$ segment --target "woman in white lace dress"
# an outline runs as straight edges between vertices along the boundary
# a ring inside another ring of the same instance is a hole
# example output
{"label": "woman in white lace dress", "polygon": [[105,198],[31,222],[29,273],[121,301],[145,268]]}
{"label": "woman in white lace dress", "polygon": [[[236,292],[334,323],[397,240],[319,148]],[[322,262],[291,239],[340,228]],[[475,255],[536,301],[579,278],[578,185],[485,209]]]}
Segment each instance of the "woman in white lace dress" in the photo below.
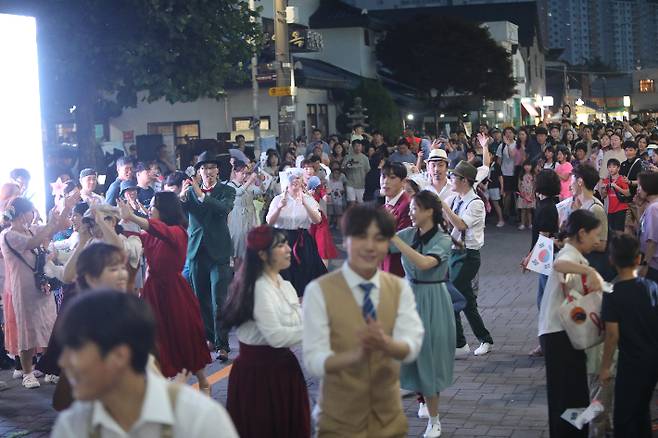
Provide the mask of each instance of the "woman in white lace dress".
{"label": "woman in white lace dress", "polygon": [[302,176],[304,172],[300,169],[294,169],[290,175],[288,184],[285,191],[272,199],[267,216],[267,223],[284,233],[292,249],[291,266],[281,272],[282,277],[293,284],[298,296],[302,296],[306,285],[311,281],[328,272],[320,257],[316,243],[311,237],[308,231],[312,224],[318,224],[321,220],[320,207],[310,194],[304,193]]}

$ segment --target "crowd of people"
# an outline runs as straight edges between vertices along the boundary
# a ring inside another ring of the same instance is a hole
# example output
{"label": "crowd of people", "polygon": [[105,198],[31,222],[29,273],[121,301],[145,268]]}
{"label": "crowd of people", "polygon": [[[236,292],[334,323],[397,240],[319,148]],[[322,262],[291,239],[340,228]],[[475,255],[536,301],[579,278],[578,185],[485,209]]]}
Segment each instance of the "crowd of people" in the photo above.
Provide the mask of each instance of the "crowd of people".
{"label": "crowd of people", "polygon": [[[530,231],[530,249],[541,236],[553,239],[556,255],[550,275],[539,274],[537,292],[539,346],[529,354],[545,358],[550,437],[651,436],[649,406],[658,377],[658,147],[658,130],[653,119],[576,125],[568,120],[501,130],[482,125],[473,134],[461,129],[431,138],[409,129],[389,145],[380,132],[367,133],[360,124],[345,138],[315,129],[309,142],[293,142],[257,154],[240,138],[231,153],[202,152],[188,166],[168,159],[162,147],[155,162],[141,162],[130,152],[116,160],[117,179],[100,188],[97,169],[81,169],[77,180],[53,181],[53,206],[45,218],[40,217],[30,199],[28,171],[15,169],[0,189],[0,207],[4,213],[0,247],[4,262],[2,367],[14,366],[13,374],[27,390],[45,384],[57,385],[52,405],[62,412],[52,434],[57,437],[102,436],[105,429],[146,436],[159,428],[171,436],[200,436],[285,437],[334,436],[365,437],[402,437],[408,431],[399,389],[418,395],[418,416],[428,421],[423,437],[441,437],[440,393],[454,383],[454,359],[486,355],[494,349],[494,340],[478,310],[478,290],[487,293],[478,276],[488,214],[498,227],[513,226]],[[601,316],[605,326],[605,342],[584,350],[574,348],[557,313],[568,289],[584,294],[610,289],[603,294]],[[230,360],[229,334],[233,328],[240,345],[229,376],[227,411],[210,399],[210,384],[203,370],[212,360]],[[598,399],[606,410],[580,431],[560,418],[565,409],[584,406]],[[301,344],[304,371],[323,380],[317,405],[310,406],[304,374],[291,348]],[[462,327],[462,312],[472,329],[477,346],[471,350]],[[338,250],[334,237],[341,232],[346,261],[337,266]],[[198,382],[199,393],[184,385],[192,374]],[[525,271],[532,252],[520,263]]]}

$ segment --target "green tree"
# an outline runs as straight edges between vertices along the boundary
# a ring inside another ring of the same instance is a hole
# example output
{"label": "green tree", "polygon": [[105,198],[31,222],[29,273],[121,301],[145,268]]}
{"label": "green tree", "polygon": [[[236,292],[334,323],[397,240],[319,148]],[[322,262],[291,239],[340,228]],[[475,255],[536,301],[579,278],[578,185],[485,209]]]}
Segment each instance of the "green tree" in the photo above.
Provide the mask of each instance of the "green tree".
{"label": "green tree", "polygon": [[347,93],[343,99],[343,114],[339,115],[336,122],[339,131],[348,134],[351,130],[347,127],[348,119],[345,115],[354,104],[354,99],[358,97],[362,98],[362,105],[368,109],[366,113],[368,117],[367,122],[371,129],[376,129],[381,131],[387,141],[395,141],[399,136],[402,131],[402,125],[400,111],[394,100],[386,88],[385,88],[379,80],[363,79],[357,88]]}
{"label": "green tree", "polygon": [[408,23],[399,25],[387,32],[384,38],[377,44],[377,56],[385,68],[389,70],[394,78],[419,90],[423,96],[429,100],[432,88],[438,92],[435,103],[438,108],[441,96],[450,91],[461,94],[474,95],[489,99],[499,100],[506,99],[514,94],[515,81],[512,76],[512,66],[510,54],[492,39],[487,30],[472,23],[449,17],[432,15],[416,17]]}
{"label": "green tree", "polygon": [[255,15],[244,0],[49,0],[45,2],[35,2],[31,12],[37,17],[42,85],[45,106],[59,110],[74,107],[82,165],[99,165],[102,159],[94,138],[94,112],[112,105],[115,110],[136,106],[139,98],[151,102],[163,98],[170,103],[190,101],[205,97],[216,98],[222,95],[227,82],[242,80],[248,76],[246,68],[254,46],[262,43],[260,26],[252,19]]}

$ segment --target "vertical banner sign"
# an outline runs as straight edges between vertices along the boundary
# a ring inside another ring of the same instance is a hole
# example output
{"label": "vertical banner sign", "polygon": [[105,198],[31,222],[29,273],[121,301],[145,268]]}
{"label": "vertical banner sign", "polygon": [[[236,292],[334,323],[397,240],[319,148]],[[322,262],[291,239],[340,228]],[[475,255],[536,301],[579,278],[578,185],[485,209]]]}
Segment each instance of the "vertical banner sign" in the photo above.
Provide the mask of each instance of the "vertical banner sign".
{"label": "vertical banner sign", "polygon": [[42,218],[46,218],[45,207],[45,193],[50,194],[50,187],[46,191],[41,120],[36,29],[37,24],[34,17],[0,14],[0,60],[3,60],[3,66],[0,70],[0,131],[4,134],[0,139],[0,151],[2,155],[0,162],[0,182],[8,181],[11,169],[24,168],[30,173],[31,179],[24,196],[30,199],[38,210]]}

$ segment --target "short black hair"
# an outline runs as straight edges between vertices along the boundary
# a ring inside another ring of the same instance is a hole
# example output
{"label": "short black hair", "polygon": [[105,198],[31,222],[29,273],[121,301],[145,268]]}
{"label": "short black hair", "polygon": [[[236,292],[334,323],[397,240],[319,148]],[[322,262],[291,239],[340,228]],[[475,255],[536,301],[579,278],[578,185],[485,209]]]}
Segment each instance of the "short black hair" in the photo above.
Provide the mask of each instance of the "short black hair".
{"label": "short black hair", "polygon": [[97,242],[89,245],[81,252],[75,266],[78,286],[78,290],[85,290],[91,288],[87,282],[86,277],[87,275],[93,278],[100,277],[104,269],[108,266],[114,266],[125,259],[121,248],[102,242]]}
{"label": "short black hair", "polygon": [[318,132],[322,133],[322,130],[318,128],[313,128],[312,133]]}
{"label": "short black hair", "polygon": [[557,157],[557,153],[560,152],[564,155],[566,161],[570,161],[571,159],[571,152],[567,146],[561,145],[556,148],[555,156],[556,155]]}
{"label": "short black hair", "polygon": [[630,141],[625,141],[622,146],[624,150],[625,149],[632,148],[637,149],[639,149],[638,148],[637,144],[633,141],[632,141],[628,140]]}
{"label": "short black hair", "polygon": [[620,167],[621,164],[619,160],[615,158],[610,158],[607,162],[606,167],[610,167],[608,166],[613,165],[619,167]]}
{"label": "short black hair", "polygon": [[558,196],[561,190],[560,178],[554,170],[550,169],[545,169],[540,171],[537,175],[535,179],[535,189],[536,193],[541,194],[549,198],[553,197]]}
{"label": "short black hair", "polygon": [[599,181],[599,174],[597,170],[592,166],[588,164],[583,164],[576,167],[573,171],[573,175],[577,178],[582,179],[586,188],[591,191],[595,188]]}
{"label": "short black hair", "polygon": [[238,134],[237,136],[236,134],[235,141],[238,141],[240,139],[245,139],[245,136],[241,134]]}
{"label": "short black hair", "polygon": [[535,130],[535,135],[539,135],[541,134],[548,135],[548,130],[544,127],[537,127]]}
{"label": "short black hair", "polygon": [[343,237],[356,236],[364,235],[371,223],[375,222],[383,236],[387,238],[392,238],[395,233],[395,218],[383,208],[378,208],[373,205],[355,205],[347,210],[343,216],[341,222],[341,228]]}
{"label": "short black hair", "polygon": [[363,141],[360,139],[355,139],[351,141],[352,146],[353,146],[357,144],[359,144],[363,145]]}
{"label": "short black hair", "polygon": [[392,175],[404,180],[407,176],[407,170],[405,165],[401,163],[397,162],[386,161],[384,165],[381,170],[381,175],[390,176]]}
{"label": "short black hair", "polygon": [[131,158],[126,156],[123,156],[116,159],[116,165],[117,169],[124,166],[133,164],[133,162]]}
{"label": "short black hair", "polygon": [[186,174],[182,172],[178,171],[176,171],[168,175],[165,181],[165,186],[181,186],[184,180],[188,178]]}
{"label": "short black hair", "polygon": [[31,178],[29,171],[23,168],[17,168],[10,171],[10,178],[14,180],[15,180],[19,177],[29,181]]}
{"label": "short black hair", "polygon": [[562,227],[558,236],[560,240],[562,240],[567,237],[572,238],[577,237],[580,230],[584,229],[587,233],[595,229],[601,225],[601,222],[591,211],[582,209],[577,209],[570,214],[566,222]]}
{"label": "short black hair", "polygon": [[610,260],[615,267],[622,268],[635,267],[637,257],[640,253],[640,245],[638,239],[629,233],[615,233],[610,240]]}
{"label": "short black hair", "polygon": [[640,173],[638,177],[639,184],[644,192],[649,196],[654,195],[658,195],[658,172],[645,171]]}
{"label": "short black hair", "polygon": [[89,342],[97,346],[103,357],[113,349],[122,345],[127,345],[131,351],[131,367],[136,373],[145,374],[149,353],[154,349],[155,335],[155,319],[147,303],[135,295],[123,292],[108,290],[100,290],[81,294],[74,298],[64,311],[58,321],[55,332],[56,338],[62,346],[74,349],[79,349]]}
{"label": "short black hair", "polygon": [[586,144],[581,142],[582,143],[577,143],[574,148],[574,155],[576,151],[581,150],[587,153],[588,148]]}
{"label": "short black hair", "polygon": [[150,167],[147,163],[142,162],[138,162],[135,166],[134,171],[135,174],[145,171],[147,171],[151,168]]}

